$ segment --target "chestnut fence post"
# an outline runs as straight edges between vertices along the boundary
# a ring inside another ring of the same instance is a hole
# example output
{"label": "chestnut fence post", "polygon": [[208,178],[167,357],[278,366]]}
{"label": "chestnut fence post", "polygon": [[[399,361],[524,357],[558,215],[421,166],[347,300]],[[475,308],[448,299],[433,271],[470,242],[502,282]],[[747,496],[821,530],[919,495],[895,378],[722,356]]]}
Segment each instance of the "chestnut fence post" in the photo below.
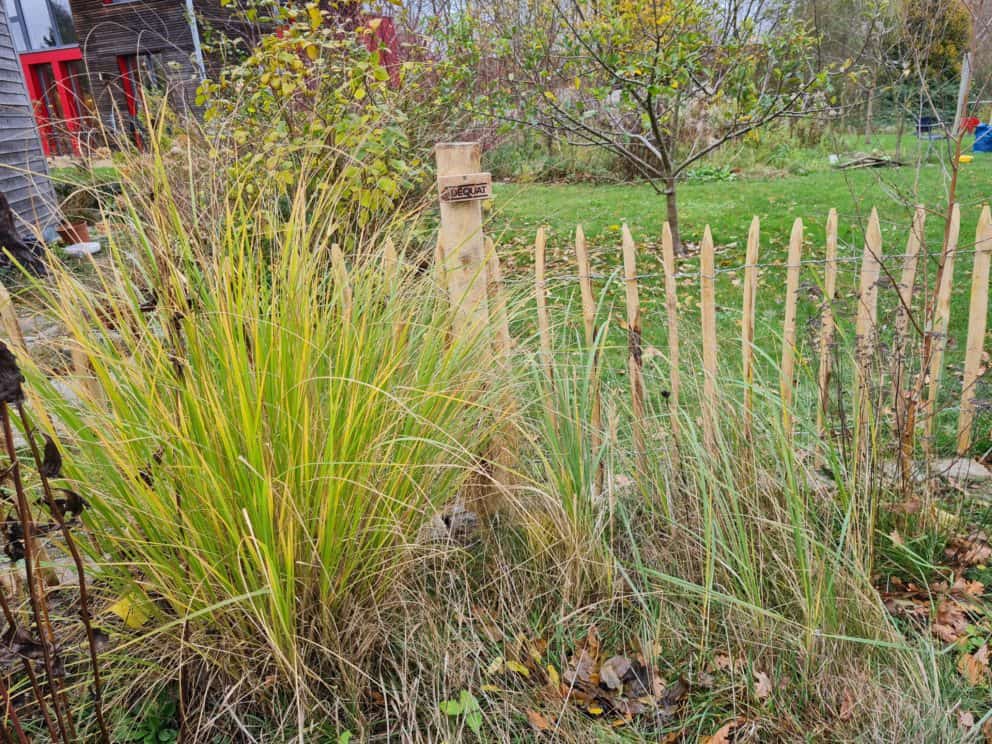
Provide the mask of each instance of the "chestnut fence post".
{"label": "chestnut fence post", "polygon": [[488,277],[485,239],[483,234],[481,201],[491,196],[491,174],[481,172],[481,145],[474,142],[437,143],[435,150],[440,204],[440,224],[437,254],[442,279],[455,312],[453,322],[455,336],[464,337],[481,332],[488,326],[489,317],[488,298]]}

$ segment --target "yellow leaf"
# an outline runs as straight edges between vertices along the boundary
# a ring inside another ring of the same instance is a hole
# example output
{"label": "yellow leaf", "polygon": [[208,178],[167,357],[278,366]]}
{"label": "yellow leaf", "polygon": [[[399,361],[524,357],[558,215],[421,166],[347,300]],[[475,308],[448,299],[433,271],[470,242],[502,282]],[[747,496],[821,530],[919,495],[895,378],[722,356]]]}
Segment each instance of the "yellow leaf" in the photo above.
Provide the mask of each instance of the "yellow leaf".
{"label": "yellow leaf", "polygon": [[595,716],[602,715],[604,711],[602,707],[595,703],[591,703],[587,708],[587,712]]}
{"label": "yellow leaf", "polygon": [[108,608],[111,613],[119,617],[129,629],[137,629],[141,627],[149,620],[150,614],[147,608],[147,600],[135,602],[130,596],[124,596]]}
{"label": "yellow leaf", "polygon": [[489,692],[494,693],[501,692],[501,688],[495,685],[487,684],[483,684],[480,689],[484,692]]}
{"label": "yellow leaf", "polygon": [[311,28],[315,30],[319,28],[323,23],[323,17],[320,9],[317,5],[312,5],[307,8]]}
{"label": "yellow leaf", "polygon": [[549,664],[547,667],[547,671],[550,683],[553,687],[557,688],[560,682],[560,677],[557,671],[554,666]]}
{"label": "yellow leaf", "polygon": [[309,44],[305,50],[307,55],[309,59],[314,60],[318,59],[319,53],[319,48],[313,44]]}
{"label": "yellow leaf", "polygon": [[505,663],[506,669],[517,673],[525,677],[529,677],[530,672],[524,665],[518,662],[514,661],[506,661]]}
{"label": "yellow leaf", "polygon": [[497,674],[503,670],[504,666],[504,658],[500,656],[493,660],[487,668],[486,671],[488,674],[493,675]]}

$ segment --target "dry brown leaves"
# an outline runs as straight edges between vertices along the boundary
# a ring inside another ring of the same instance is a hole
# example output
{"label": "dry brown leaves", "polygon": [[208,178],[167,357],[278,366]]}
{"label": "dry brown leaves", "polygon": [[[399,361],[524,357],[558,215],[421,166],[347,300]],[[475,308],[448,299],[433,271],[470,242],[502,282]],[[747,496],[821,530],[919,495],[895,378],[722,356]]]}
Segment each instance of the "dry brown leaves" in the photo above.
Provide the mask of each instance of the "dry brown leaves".
{"label": "dry brown leaves", "polygon": [[755,673],[755,695],[760,700],[765,700],[771,695],[773,688],[771,678],[765,673],[760,671]]}
{"label": "dry brown leaves", "polygon": [[[541,687],[541,697],[550,705],[560,707],[563,703],[577,707],[588,715],[606,720],[614,727],[625,726],[639,716],[650,715],[662,721],[677,715],[690,688],[682,678],[669,685],[645,661],[642,655],[606,655],[601,648],[597,629],[593,625],[573,651],[561,673],[543,659],[548,646],[545,640],[531,641],[520,639],[508,645],[506,657],[498,657],[486,668],[489,675],[505,674],[525,679]],[[551,715],[530,708],[525,714],[531,728],[537,731],[551,731],[554,727]]]}
{"label": "dry brown leaves", "polygon": [[965,536],[959,536],[952,539],[945,551],[945,555],[952,566],[963,568],[987,564],[992,558],[992,546],[989,542],[989,537],[983,532],[977,531]]}
{"label": "dry brown leaves", "polygon": [[749,737],[753,734],[754,724],[749,722],[742,716],[722,725],[713,735],[702,740],[701,744],[730,744],[741,741]]}
{"label": "dry brown leaves", "polygon": [[957,662],[957,668],[960,674],[973,686],[979,686],[989,681],[989,650],[987,642],[973,653],[963,653]]}
{"label": "dry brown leaves", "polygon": [[886,589],[880,590],[885,606],[891,615],[909,620],[921,630],[928,626],[932,634],[945,643],[955,643],[967,635],[970,626],[978,619],[984,616],[986,611],[979,599],[986,589],[981,582],[969,580],[959,575],[951,585],[943,581],[935,583],[928,587],[922,587],[912,582],[905,583],[897,577],[891,578]]}

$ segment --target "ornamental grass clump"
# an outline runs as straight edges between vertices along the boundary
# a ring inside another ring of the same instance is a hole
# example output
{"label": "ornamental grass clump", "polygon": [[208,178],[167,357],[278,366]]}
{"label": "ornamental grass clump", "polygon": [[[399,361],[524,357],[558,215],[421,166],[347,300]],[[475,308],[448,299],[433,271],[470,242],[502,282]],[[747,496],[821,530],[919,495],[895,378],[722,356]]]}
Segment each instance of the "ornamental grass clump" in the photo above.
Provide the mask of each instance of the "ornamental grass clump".
{"label": "ornamental grass clump", "polygon": [[[153,198],[139,204],[128,196],[111,240],[109,257],[85,277],[55,266],[53,287],[44,293],[48,309],[64,324],[89,372],[74,377],[69,401],[45,383],[37,369],[30,372],[68,432],[62,445],[74,451],[66,473],[86,489],[103,592],[151,615],[143,630],[159,642],[156,681],[163,682],[186,664],[208,669],[210,678],[259,683],[258,701],[275,701],[284,692],[309,700],[327,693],[374,643],[378,616],[417,548],[422,527],[475,476],[499,418],[501,387],[492,380],[486,331],[465,340],[451,338],[448,302],[431,277],[384,259],[379,238],[370,238],[345,262],[325,239],[335,196],[333,186],[314,195],[299,189],[288,204],[228,193],[225,214],[207,231],[187,230],[164,180]],[[286,215],[264,235],[253,227],[259,213]]]}

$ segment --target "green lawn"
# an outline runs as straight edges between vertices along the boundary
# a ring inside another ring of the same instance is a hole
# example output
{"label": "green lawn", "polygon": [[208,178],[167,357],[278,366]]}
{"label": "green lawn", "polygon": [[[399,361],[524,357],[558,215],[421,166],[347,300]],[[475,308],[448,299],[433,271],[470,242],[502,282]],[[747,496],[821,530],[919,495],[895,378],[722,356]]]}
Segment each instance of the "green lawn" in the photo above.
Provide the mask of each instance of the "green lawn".
{"label": "green lawn", "polygon": [[[786,250],[792,223],[799,216],[806,223],[804,259],[823,258],[825,219],[830,208],[837,208],[840,219],[840,256],[861,257],[865,224],[873,205],[880,213],[886,269],[898,277],[914,204],[923,203],[928,209],[925,249],[931,257],[919,266],[916,307],[922,306],[921,287],[931,285],[943,234],[949,172],[936,161],[913,167],[842,171],[828,167],[825,153],[812,153],[808,174],[765,177],[740,176],[739,180],[681,184],[679,192],[683,239],[691,245],[700,239],[705,225],[710,224],[717,247],[717,267],[728,271],[717,276],[718,325],[721,338],[721,364],[734,373],[739,369],[739,333],[742,271],[732,271],[742,265],[748,227],[753,214],[761,217],[761,263],[774,264],[761,270],[757,314],[757,344],[774,359],[780,348]],[[637,243],[642,302],[646,343],[664,349],[666,341],[659,240],[665,213],[664,200],[645,184],[496,184],[488,225],[517,284],[527,285],[534,233],[540,224],[548,226],[550,274],[568,277],[575,269],[572,245],[575,224],[582,223],[592,250],[594,270],[606,276],[620,266],[620,225],[628,224]],[[956,267],[940,428],[942,445],[950,445],[960,390],[958,377],[966,334],[972,248],[981,205],[992,197],[992,157],[977,153],[973,162],[961,165],[958,188],[961,217],[960,255]],[[804,265],[801,280],[799,319],[801,355],[808,361],[816,357],[812,345],[821,303],[816,291],[822,282],[822,264]],[[856,312],[859,259],[840,264],[836,313],[844,321],[853,321]],[[565,279],[552,284],[556,320],[573,329],[578,327],[576,282]],[[689,334],[698,326],[698,282],[686,277],[680,280],[680,317]],[[886,340],[897,305],[894,289],[883,287],[880,296],[881,337]],[[623,315],[622,287],[614,283],[606,296],[614,316]],[[613,364],[622,369],[623,334],[615,324],[607,345],[616,347]],[[978,419],[976,449],[989,447],[989,413]],[[698,272],[698,258],[692,255],[678,261],[680,274]],[[978,392],[981,398],[992,397],[988,383]]]}

